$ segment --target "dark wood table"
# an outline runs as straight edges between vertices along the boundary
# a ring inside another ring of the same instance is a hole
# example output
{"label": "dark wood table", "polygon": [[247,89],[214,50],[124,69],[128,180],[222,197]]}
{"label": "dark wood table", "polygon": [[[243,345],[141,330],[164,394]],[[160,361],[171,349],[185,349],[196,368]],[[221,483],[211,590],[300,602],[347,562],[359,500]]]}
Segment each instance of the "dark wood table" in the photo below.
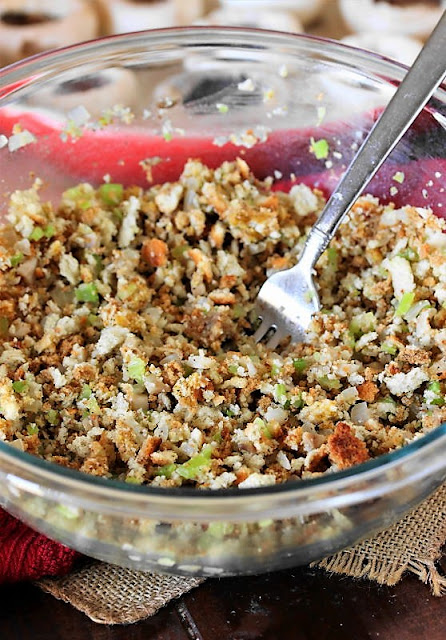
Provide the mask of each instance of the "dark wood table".
{"label": "dark wood table", "polygon": [[0,640],[261,640],[445,640],[446,598],[437,598],[430,595],[429,588],[412,576],[408,576],[395,587],[382,587],[370,582],[329,575],[322,571],[305,568],[246,578],[229,578],[209,581],[160,611],[154,617],[130,626],[105,626],[94,623],[81,613],[28,584],[9,586],[0,588]]}

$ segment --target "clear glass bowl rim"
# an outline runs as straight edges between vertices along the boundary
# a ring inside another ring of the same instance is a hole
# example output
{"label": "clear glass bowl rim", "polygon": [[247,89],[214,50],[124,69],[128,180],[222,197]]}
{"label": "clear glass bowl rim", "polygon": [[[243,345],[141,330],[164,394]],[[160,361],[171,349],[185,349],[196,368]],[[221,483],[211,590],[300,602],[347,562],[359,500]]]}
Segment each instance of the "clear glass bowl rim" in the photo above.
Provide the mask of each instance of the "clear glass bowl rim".
{"label": "clear glass bowl rim", "polygon": [[[13,464],[15,477],[17,467],[35,481],[46,479],[55,489],[55,495],[73,490],[76,495],[82,495],[82,503],[86,507],[85,498],[95,506],[95,499],[109,503],[119,500],[120,504],[115,510],[122,512],[123,503],[129,503],[126,511],[132,511],[132,505],[139,508],[157,503],[181,509],[183,513],[175,512],[178,518],[186,516],[189,507],[200,510],[208,504],[215,508],[211,519],[227,516],[233,506],[261,502],[262,498],[295,500],[297,506],[307,501],[314,491],[324,490],[324,502],[327,508],[360,502],[367,494],[368,498],[386,493],[411,481],[404,473],[392,483],[386,476],[387,471],[429,455],[436,457],[436,465],[421,475],[442,469],[446,466],[435,454],[442,448],[446,449],[446,422],[432,432],[395,451],[351,468],[318,477],[261,488],[245,489],[221,489],[163,488],[135,485],[88,475],[62,467],[13,448],[7,444],[0,442],[0,473],[2,460]],[[142,45],[152,47],[162,45],[165,50],[186,47],[236,47],[258,49],[281,47],[276,50],[279,55],[287,46],[286,53],[316,53],[365,75],[369,75],[393,85],[402,79],[407,69],[405,65],[365,50],[322,37],[263,30],[232,27],[180,27],[123,34],[105,37],[36,55],[3,68],[0,72],[0,108],[14,99],[29,86],[47,80],[63,70],[88,63],[98,63],[102,59],[91,55],[108,55],[104,60],[108,64],[126,62],[126,54],[132,51],[139,51]],[[446,106],[446,92],[443,84],[433,96]],[[365,491],[363,487],[354,487],[359,482],[376,483],[376,491]],[[225,508],[218,515],[218,504]]]}

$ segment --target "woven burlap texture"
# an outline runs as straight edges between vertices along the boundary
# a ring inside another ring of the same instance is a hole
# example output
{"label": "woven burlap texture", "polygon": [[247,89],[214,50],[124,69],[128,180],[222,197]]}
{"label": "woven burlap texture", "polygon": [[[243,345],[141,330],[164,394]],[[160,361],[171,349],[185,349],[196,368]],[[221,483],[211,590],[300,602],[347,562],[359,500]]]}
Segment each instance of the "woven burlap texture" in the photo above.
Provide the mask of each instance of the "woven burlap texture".
{"label": "woven burlap texture", "polygon": [[[442,595],[446,590],[446,579],[439,574],[436,564],[441,554],[441,549],[446,540],[446,484],[433,494],[416,509],[385,531],[355,546],[323,560],[315,565],[333,573],[343,574],[356,578],[367,578],[386,585],[395,585],[406,571],[416,574],[424,583],[428,583],[434,595]],[[163,606],[202,583],[203,578],[187,578],[135,571],[100,562],[91,561],[66,577],[41,580],[39,586],[54,596],[71,604],[97,622],[107,624],[117,624],[132,623],[152,615]]]}

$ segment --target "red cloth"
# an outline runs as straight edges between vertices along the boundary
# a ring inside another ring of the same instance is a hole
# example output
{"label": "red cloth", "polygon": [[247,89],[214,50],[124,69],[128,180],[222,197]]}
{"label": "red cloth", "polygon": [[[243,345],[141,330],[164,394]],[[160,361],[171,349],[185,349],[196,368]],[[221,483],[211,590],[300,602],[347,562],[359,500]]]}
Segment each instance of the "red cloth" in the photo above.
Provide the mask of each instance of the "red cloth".
{"label": "red cloth", "polygon": [[4,511],[0,509],[0,584],[26,580],[35,580],[44,576],[65,574],[69,572],[79,554],[75,551],[53,541],[34,531]]}

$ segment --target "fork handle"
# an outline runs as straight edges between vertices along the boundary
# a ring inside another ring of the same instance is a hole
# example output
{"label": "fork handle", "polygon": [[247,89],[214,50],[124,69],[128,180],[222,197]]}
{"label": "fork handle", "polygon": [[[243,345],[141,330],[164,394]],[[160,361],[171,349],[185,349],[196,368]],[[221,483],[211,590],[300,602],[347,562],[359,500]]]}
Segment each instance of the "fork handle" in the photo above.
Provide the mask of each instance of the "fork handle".
{"label": "fork handle", "polygon": [[446,10],[434,30],[387,106],[365,140],[349,166],[340,182],[328,201],[321,216],[310,232],[301,258],[313,267],[335,234],[345,215],[415,119],[446,75]]}

